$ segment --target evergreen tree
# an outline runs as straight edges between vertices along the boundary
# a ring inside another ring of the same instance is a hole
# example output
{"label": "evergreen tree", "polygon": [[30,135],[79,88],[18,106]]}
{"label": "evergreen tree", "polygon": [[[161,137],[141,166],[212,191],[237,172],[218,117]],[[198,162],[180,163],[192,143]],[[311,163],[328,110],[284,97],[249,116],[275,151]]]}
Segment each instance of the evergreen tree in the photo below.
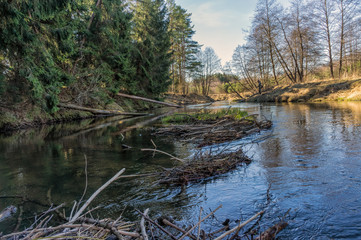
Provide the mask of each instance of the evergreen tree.
{"label": "evergreen tree", "polygon": [[193,29],[192,23],[190,17],[192,15],[180,6],[175,4],[174,0],[168,0],[169,16],[170,21],[169,28],[171,44],[172,58],[171,70],[172,86],[172,92],[178,92],[183,94],[187,94],[187,85],[186,81],[187,77],[190,78],[194,78],[198,71],[200,66],[200,61],[198,61],[197,54],[200,50],[200,45],[195,41],[192,38],[195,32]]}
{"label": "evergreen tree", "polygon": [[[64,87],[68,86],[67,95],[71,95],[75,101],[81,104],[86,104],[90,99],[103,100],[109,90],[115,92],[122,88],[130,88],[133,83],[130,80],[134,74],[131,59],[132,42],[130,36],[130,27],[131,14],[126,12],[122,0],[73,1],[65,0],[60,1],[48,0],[42,1],[1,1],[0,28],[0,68],[1,72],[0,83],[0,90],[1,98],[10,102],[25,100],[29,98],[52,112],[57,110],[57,105],[60,92]],[[14,96],[19,99],[10,99],[9,96]]]}
{"label": "evergreen tree", "polygon": [[136,93],[145,94],[157,98],[160,94],[165,92],[170,84],[169,71],[171,55],[169,51],[170,47],[170,41],[168,31],[168,22],[166,6],[162,0],[144,0],[140,1],[136,1],[134,7],[134,15],[133,22],[134,26],[133,31],[133,36],[136,46],[133,63],[136,69],[135,81],[140,85]]}
{"label": "evergreen tree", "polygon": [[136,87],[132,79],[134,72],[131,60],[132,42],[130,34],[131,27],[130,23],[132,15],[125,11],[125,6],[121,0],[103,0],[91,5],[93,14],[88,15],[82,27],[83,31],[77,38],[77,51],[74,57],[71,72],[76,76],[78,83],[73,86],[85,92],[87,97],[100,98],[107,95],[104,89],[117,93],[120,89],[131,89]]}
{"label": "evergreen tree", "polygon": [[64,15],[67,11],[74,4],[71,0],[23,1],[8,1],[0,0],[0,51],[1,61],[0,65],[1,75],[0,80],[1,100],[8,104],[21,101],[29,98],[51,111],[55,111],[58,100],[58,94],[61,87],[68,77],[56,63],[56,56],[52,56],[52,48],[54,45],[50,36],[49,29],[54,29],[60,24],[58,16]]}

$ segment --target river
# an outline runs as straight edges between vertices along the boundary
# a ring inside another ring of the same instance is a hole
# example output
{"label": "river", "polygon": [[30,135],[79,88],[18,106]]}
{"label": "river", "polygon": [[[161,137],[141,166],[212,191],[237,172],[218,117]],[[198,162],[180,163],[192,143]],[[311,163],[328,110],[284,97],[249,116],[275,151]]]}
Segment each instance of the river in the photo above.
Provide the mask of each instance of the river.
{"label": "river", "polygon": [[[238,220],[244,220],[261,210],[267,211],[260,223],[260,229],[264,230],[277,222],[289,211],[286,219],[290,225],[278,235],[280,239],[361,239],[361,102],[342,102],[344,103],[284,104],[276,104],[232,103],[232,107],[237,107],[273,121],[273,128],[232,143],[236,145],[242,145],[244,150],[254,161],[246,167],[241,167],[227,174],[183,187],[159,185],[152,183],[148,178],[122,179],[111,185],[93,202],[93,206],[102,205],[97,215],[117,218],[121,213],[125,219],[139,219],[134,209],[144,210],[149,207],[151,216],[168,215],[180,222],[196,222],[201,206],[207,214],[222,204],[222,208],[216,213],[216,217],[208,220],[205,224],[205,228],[210,228],[229,218],[233,224]],[[38,129],[24,130],[10,136],[0,136],[0,196],[26,196],[30,199],[46,203],[51,195],[51,202],[58,203],[66,202],[69,206],[83,195],[86,175],[88,179],[87,197],[107,180],[122,168],[126,168],[126,174],[145,173],[159,171],[160,167],[171,167],[175,163],[164,155],[141,152],[138,148],[152,148],[151,138],[158,148],[182,158],[186,158],[195,151],[193,147],[177,141],[151,136],[152,126],[123,130],[147,119],[141,118],[129,120],[112,118],[99,120],[86,120],[81,122],[46,126]],[[39,205],[27,202],[23,206],[23,210],[29,216],[42,209]],[[16,224],[16,217],[0,223],[0,231],[10,231]],[[12,204],[20,206],[20,202],[11,198],[0,198],[0,210]],[[214,109],[230,107],[227,102],[220,102],[208,107]],[[25,219],[23,224],[30,224],[33,218]],[[123,144],[134,147],[126,150]],[[197,109],[205,106],[194,106],[190,109]]]}

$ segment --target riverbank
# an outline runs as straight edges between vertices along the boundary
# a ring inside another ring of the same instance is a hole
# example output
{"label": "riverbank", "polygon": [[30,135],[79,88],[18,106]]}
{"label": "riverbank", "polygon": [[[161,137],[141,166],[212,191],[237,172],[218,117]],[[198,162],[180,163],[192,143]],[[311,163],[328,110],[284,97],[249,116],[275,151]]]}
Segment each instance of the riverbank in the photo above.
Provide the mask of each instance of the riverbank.
{"label": "riverbank", "polygon": [[[47,112],[40,107],[27,102],[23,102],[12,106],[0,106],[0,112],[2,113],[0,116],[0,132],[5,132],[34,127],[46,124],[50,124],[66,122],[91,118],[95,118],[104,116],[107,114],[99,114],[88,111],[79,110],[60,107],[58,111],[52,114]],[[96,109],[117,111],[122,112],[135,113],[135,115],[141,111],[143,112],[160,107],[160,105],[146,102],[118,97],[108,104],[95,103],[85,107]],[[124,118],[128,118],[130,116],[125,114]]]}
{"label": "riverbank", "polygon": [[[51,114],[45,111],[38,106],[25,102],[19,103],[13,106],[0,106],[0,112],[2,113],[0,116],[0,133],[38,126],[48,124],[58,123],[99,117],[107,114],[99,114],[81,110],[71,109],[67,107],[60,107],[60,106],[71,105],[77,105],[75,104],[69,104],[69,99],[63,99],[63,102],[67,102],[67,104],[59,104],[59,109],[56,113]],[[136,113],[133,115],[139,115],[138,112],[146,112],[150,110],[162,107],[160,104],[137,100],[116,96],[110,104],[98,103],[93,103],[87,106],[80,106],[83,107],[92,108],[98,110],[105,110],[132,113]],[[184,95],[166,94],[164,102],[171,103],[175,103],[181,105],[197,104],[202,103],[214,102],[215,100],[207,96],[203,96],[195,94]],[[127,118],[132,114],[128,114],[123,117]]]}
{"label": "riverbank", "polygon": [[361,101],[361,79],[355,79],[353,80],[335,80],[312,82],[301,83],[283,86],[278,86],[266,91],[260,95],[256,95],[248,97],[245,101],[252,102],[310,102],[333,101]]}

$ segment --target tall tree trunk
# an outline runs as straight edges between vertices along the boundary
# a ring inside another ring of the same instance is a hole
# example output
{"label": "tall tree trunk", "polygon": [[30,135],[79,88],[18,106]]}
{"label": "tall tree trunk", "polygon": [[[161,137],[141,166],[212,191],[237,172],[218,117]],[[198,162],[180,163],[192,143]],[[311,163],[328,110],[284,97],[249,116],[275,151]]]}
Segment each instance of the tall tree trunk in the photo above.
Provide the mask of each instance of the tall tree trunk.
{"label": "tall tree trunk", "polygon": [[329,65],[331,78],[334,79],[334,74],[333,61],[332,48],[331,41],[330,24],[329,18],[330,12],[329,14],[328,4],[327,4],[329,0],[324,0],[324,9],[326,28],[326,33],[327,39],[328,49]]}
{"label": "tall tree trunk", "polygon": [[270,18],[269,11],[269,7],[268,0],[266,4],[267,22],[267,31],[268,44],[268,48],[270,56],[272,67],[272,71],[274,79],[274,80],[277,86],[279,84],[278,81],[276,72],[276,68],[273,51],[272,43],[273,39],[271,29]]}
{"label": "tall tree trunk", "polygon": [[341,4],[340,8],[341,14],[341,25],[340,42],[340,48],[339,71],[339,78],[341,78],[342,74],[343,63],[343,59],[344,43],[344,13],[345,15],[344,8],[344,0],[340,0],[340,4]]}

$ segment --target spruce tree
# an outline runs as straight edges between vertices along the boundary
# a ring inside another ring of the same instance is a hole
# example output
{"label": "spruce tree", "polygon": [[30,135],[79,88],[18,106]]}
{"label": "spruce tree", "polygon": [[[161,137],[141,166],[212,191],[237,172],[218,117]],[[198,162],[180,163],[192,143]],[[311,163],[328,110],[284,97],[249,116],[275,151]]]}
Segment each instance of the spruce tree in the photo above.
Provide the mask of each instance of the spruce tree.
{"label": "spruce tree", "polygon": [[130,26],[131,14],[125,11],[125,6],[121,0],[105,0],[93,2],[89,6],[92,10],[90,15],[88,10],[77,17],[82,24],[79,28],[81,30],[76,40],[77,48],[75,53],[72,58],[70,73],[77,78],[77,83],[73,84],[72,89],[76,91],[81,91],[85,92],[83,99],[79,99],[82,103],[86,104],[93,99],[100,101],[107,100],[107,96],[108,92],[117,92],[122,89],[127,89],[136,88],[136,84],[131,80],[135,70],[132,66],[131,58],[132,44],[130,34],[131,24]]}
{"label": "spruce tree", "polygon": [[13,103],[30,99],[51,112],[56,111],[60,92],[65,90],[67,95],[71,95],[73,100],[81,104],[87,104],[89,99],[104,100],[109,91],[116,92],[121,89],[134,88],[136,84],[132,81],[134,70],[131,59],[132,41],[130,37],[130,26],[131,14],[125,11],[125,7],[122,0],[103,0],[91,1],[71,0],[21,1],[6,1],[0,0],[0,99],[8,105]]}
{"label": "spruce tree", "polygon": [[141,1],[136,1],[134,8],[134,16],[133,21],[134,25],[133,32],[133,36],[136,46],[133,62],[136,69],[135,79],[139,86],[137,93],[148,95],[155,98],[159,97],[161,93],[166,92],[170,84],[169,71],[171,53],[169,52],[170,46],[170,41],[168,31],[168,25],[167,10],[163,0],[143,0]]}
{"label": "spruce tree", "polygon": [[1,68],[0,87],[2,90],[1,100],[9,104],[14,103],[28,99],[40,104],[50,111],[55,111],[58,100],[57,96],[66,76],[57,65],[51,49],[53,44],[49,35],[49,29],[52,29],[59,24],[56,16],[61,15],[72,5],[72,1],[68,0],[54,1],[56,0],[38,1],[6,1],[2,0],[0,3],[0,44]]}

